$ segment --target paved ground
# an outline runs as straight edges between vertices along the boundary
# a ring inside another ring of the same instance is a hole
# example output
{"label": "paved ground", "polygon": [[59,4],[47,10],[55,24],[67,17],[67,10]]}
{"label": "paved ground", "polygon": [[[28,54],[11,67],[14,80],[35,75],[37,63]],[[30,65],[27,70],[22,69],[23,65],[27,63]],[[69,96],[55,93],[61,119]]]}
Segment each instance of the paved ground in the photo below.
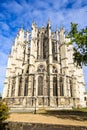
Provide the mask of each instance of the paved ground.
{"label": "paved ground", "polygon": [[[81,121],[82,120],[77,120],[73,118],[68,118],[68,115],[67,118],[63,118],[63,116],[61,119],[61,116],[45,115],[47,114],[43,115],[44,114],[36,114],[24,113],[26,114],[20,113],[12,113],[11,115],[10,113],[10,116],[6,121],[18,122],[22,122],[35,123],[50,124],[58,124],[62,125],[60,124],[64,125],[68,125],[81,126],[87,126],[87,120],[85,120],[85,119]],[[43,129],[45,128],[41,129],[39,130],[45,130]],[[56,129],[57,128],[53,129],[56,130]]]}

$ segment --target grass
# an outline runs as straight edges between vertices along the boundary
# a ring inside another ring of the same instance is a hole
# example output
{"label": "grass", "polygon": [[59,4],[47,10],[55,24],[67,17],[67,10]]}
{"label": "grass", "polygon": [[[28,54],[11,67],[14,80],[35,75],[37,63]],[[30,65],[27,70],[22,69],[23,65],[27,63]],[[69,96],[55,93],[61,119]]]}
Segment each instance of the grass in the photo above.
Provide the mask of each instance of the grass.
{"label": "grass", "polygon": [[78,108],[73,108],[74,112],[75,111],[87,112],[87,108],[80,108],[76,109]]}

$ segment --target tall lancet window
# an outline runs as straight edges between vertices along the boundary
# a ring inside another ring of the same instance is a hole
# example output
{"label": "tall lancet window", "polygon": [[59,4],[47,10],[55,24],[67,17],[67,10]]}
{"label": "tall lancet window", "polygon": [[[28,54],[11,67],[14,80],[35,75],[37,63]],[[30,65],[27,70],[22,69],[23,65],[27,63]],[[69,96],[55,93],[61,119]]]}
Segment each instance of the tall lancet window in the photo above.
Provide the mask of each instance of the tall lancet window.
{"label": "tall lancet window", "polygon": [[56,61],[57,61],[57,42],[55,41],[53,42],[52,43],[52,48],[53,60]]}
{"label": "tall lancet window", "polygon": [[27,96],[28,94],[28,77],[26,77],[25,80],[25,87],[24,92],[24,96]]}
{"label": "tall lancet window", "polygon": [[40,49],[40,58],[43,59],[43,46],[44,34],[42,32],[41,36],[41,40]]}
{"label": "tall lancet window", "polygon": [[39,39],[37,42],[37,59],[41,58],[40,57],[39,46]]}
{"label": "tall lancet window", "polygon": [[24,50],[24,62],[25,60],[25,48]]}
{"label": "tall lancet window", "polygon": [[72,80],[69,80],[70,90],[70,96],[72,97],[73,96],[72,93]]}
{"label": "tall lancet window", "polygon": [[53,77],[53,96],[58,96],[58,92],[57,85],[57,76],[55,77]]}
{"label": "tall lancet window", "polygon": [[60,96],[64,96],[64,89],[63,82],[64,82],[62,77],[60,77]]}
{"label": "tall lancet window", "polygon": [[46,59],[48,56],[48,46],[47,45],[48,41],[46,40],[48,40],[45,36],[44,38],[43,41],[44,39],[43,44],[43,59]]}
{"label": "tall lancet window", "polygon": [[53,78],[53,96],[58,96],[58,89],[57,86],[58,88],[57,83],[57,77],[56,73],[57,75],[57,70],[55,66],[53,66],[52,74],[53,72],[55,75]]}
{"label": "tall lancet window", "polygon": [[43,78],[44,77],[40,76],[38,78],[38,96],[42,96],[43,94]]}
{"label": "tall lancet window", "polygon": [[20,76],[19,79],[19,87],[18,96],[21,96],[21,92],[22,84],[22,76]]}

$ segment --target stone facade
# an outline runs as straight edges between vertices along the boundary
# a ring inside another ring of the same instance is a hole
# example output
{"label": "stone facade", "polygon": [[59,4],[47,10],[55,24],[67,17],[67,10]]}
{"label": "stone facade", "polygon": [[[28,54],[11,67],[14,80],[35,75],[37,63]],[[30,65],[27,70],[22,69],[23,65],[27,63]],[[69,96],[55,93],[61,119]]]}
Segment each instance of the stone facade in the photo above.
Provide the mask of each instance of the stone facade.
{"label": "stone facade", "polygon": [[80,106],[83,107],[85,106],[84,99],[84,95],[85,89],[83,73],[82,69],[80,67],[78,68],[74,65],[73,60],[73,46],[71,45],[67,46],[66,42],[69,42],[69,39],[65,38],[64,31],[63,27],[62,29],[61,27],[60,32],[57,28],[55,32],[52,32],[51,27],[50,21],[49,20],[46,27],[38,28],[33,22],[32,24],[32,28],[31,32],[27,31],[25,32],[23,28],[21,28],[16,37],[13,45],[12,46],[11,52],[8,59],[8,63],[6,71],[6,75],[4,89],[3,98],[5,98],[10,107],[21,108],[33,108],[35,107],[40,108],[44,107],[45,108],[69,108],[76,107]]}

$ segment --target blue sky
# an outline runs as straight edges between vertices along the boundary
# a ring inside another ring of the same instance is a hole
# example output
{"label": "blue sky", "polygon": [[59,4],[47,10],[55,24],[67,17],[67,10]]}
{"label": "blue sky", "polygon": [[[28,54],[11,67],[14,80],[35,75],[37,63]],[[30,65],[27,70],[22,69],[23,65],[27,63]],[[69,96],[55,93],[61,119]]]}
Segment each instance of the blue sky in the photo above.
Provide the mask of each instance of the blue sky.
{"label": "blue sky", "polygon": [[[4,83],[3,85],[6,71],[8,55],[9,55],[14,39],[18,31],[21,26],[24,26],[24,28],[30,30],[32,21],[35,21],[38,26],[39,27],[43,25],[45,26],[48,20],[49,19],[50,19],[53,31],[57,25],[59,29],[61,25],[65,27],[66,30],[69,30],[70,26],[70,22],[78,23],[79,24],[79,28],[83,28],[83,27],[87,26],[87,0],[0,0],[0,91],[2,94]],[[87,84],[87,67],[84,67],[84,72],[86,84]]]}

